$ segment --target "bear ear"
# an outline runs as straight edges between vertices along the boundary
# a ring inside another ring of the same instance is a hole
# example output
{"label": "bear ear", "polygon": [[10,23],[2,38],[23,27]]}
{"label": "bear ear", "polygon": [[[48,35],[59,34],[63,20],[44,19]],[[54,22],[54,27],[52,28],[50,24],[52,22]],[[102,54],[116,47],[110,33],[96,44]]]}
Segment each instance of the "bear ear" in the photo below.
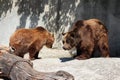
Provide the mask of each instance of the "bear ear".
{"label": "bear ear", "polygon": [[72,32],[71,31],[70,36],[74,38],[79,38],[81,36],[76,32]]}
{"label": "bear ear", "polygon": [[76,27],[80,26],[84,26],[84,24],[83,20],[78,20],[75,24],[75,26],[78,26]]}

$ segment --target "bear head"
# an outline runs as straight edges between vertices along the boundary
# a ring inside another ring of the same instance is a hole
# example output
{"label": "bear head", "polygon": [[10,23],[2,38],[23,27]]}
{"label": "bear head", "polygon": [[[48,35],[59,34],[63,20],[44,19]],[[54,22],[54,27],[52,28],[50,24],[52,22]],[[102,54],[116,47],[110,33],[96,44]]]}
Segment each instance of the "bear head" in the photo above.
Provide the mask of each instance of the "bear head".
{"label": "bear head", "polygon": [[80,39],[80,34],[79,36],[78,32],[72,31],[66,33],[62,33],[63,37],[62,39],[63,47],[64,50],[71,50],[73,48],[77,47],[78,43],[79,45]]}
{"label": "bear head", "polygon": [[46,47],[51,48],[52,48],[54,41],[55,41],[54,34],[49,33],[48,36],[47,42],[46,43]]}

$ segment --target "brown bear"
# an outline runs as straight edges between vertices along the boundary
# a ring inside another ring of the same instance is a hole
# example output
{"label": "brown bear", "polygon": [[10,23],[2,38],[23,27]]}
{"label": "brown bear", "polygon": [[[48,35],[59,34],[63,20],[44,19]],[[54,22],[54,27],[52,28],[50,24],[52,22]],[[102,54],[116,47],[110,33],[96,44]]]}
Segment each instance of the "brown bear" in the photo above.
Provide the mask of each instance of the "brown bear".
{"label": "brown bear", "polygon": [[100,56],[105,57],[109,57],[109,53],[108,38],[108,32],[107,30],[101,21],[97,19],[90,19],[88,20],[79,20],[76,22],[75,23],[72,27],[68,32],[62,34],[63,36],[63,41],[62,39],[63,45],[63,49],[68,50],[70,50],[75,47],[77,50],[77,56],[76,54],[75,58],[80,60],[81,59],[86,59],[90,58],[95,50],[98,50],[100,52]]}
{"label": "brown bear", "polygon": [[54,42],[54,35],[52,34],[48,31],[42,27],[37,27],[32,29],[28,29],[22,28],[17,30],[11,35],[9,45],[11,48],[13,52],[13,54],[18,55],[16,56],[24,57],[24,54],[28,52],[29,52],[29,56],[32,61],[32,59],[36,59],[38,58],[38,54],[42,47],[45,45],[49,48],[52,48],[52,46]]}

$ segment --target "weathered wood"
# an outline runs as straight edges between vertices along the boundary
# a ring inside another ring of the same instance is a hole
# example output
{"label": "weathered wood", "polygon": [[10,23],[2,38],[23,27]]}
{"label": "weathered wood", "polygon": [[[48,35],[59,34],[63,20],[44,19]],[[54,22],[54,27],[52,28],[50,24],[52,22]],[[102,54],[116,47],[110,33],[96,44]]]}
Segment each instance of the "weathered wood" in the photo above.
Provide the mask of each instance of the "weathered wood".
{"label": "weathered wood", "polygon": [[32,63],[29,61],[17,56],[13,55],[8,52],[3,50],[3,51],[0,52],[0,69],[2,73],[3,74],[7,77],[11,79],[12,80],[74,80],[73,76],[70,74],[64,71],[52,72],[50,72],[48,73],[35,71],[32,67]]}

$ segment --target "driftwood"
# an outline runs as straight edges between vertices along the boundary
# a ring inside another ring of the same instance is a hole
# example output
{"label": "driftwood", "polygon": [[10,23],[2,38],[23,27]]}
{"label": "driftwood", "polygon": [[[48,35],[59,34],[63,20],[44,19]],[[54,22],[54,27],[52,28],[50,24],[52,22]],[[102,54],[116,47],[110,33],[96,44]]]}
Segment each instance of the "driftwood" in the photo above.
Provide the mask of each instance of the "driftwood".
{"label": "driftwood", "polygon": [[70,74],[64,71],[52,72],[47,73],[45,72],[41,72],[35,71],[32,67],[32,63],[29,61],[17,56],[13,55],[8,52],[3,50],[4,51],[0,51],[0,68],[1,72],[0,75],[1,73],[0,77],[1,76],[5,77],[4,76],[11,79],[12,80],[74,80],[73,76]]}

